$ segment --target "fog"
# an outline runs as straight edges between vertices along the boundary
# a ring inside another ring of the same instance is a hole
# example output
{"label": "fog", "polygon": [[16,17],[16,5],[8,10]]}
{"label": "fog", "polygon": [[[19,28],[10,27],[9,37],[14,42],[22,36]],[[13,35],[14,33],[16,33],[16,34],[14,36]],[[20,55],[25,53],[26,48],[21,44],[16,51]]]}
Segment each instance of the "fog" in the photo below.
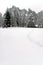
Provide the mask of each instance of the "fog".
{"label": "fog", "polygon": [[35,12],[39,12],[39,11],[43,10],[43,0],[12,0],[14,1],[10,0],[0,0],[0,11],[3,15],[5,13],[6,9],[12,7],[13,5],[20,8],[21,9],[25,8],[26,9],[30,8],[31,9],[35,11]]}

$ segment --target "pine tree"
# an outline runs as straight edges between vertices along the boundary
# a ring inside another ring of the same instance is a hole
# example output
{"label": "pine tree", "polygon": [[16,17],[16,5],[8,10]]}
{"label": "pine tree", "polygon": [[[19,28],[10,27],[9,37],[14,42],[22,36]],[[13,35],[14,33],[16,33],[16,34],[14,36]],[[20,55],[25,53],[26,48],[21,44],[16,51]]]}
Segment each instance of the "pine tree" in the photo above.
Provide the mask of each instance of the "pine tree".
{"label": "pine tree", "polygon": [[11,25],[11,17],[9,11],[7,9],[7,12],[5,14],[5,18],[4,27],[10,27]]}
{"label": "pine tree", "polygon": [[29,22],[27,27],[32,28],[36,28],[35,24],[33,23],[35,22],[30,22],[32,21]]}

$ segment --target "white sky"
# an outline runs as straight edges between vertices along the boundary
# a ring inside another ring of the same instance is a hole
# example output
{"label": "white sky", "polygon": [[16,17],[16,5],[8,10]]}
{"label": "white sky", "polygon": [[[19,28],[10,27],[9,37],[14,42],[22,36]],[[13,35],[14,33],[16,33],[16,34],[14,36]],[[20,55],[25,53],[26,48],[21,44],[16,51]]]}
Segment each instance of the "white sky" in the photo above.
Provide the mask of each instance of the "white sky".
{"label": "white sky", "polygon": [[43,10],[43,0],[0,0],[0,12],[3,14],[7,8],[8,7],[12,7],[10,6],[14,5],[20,8],[20,9],[25,8],[26,9],[30,8],[35,11],[38,12],[41,10]]}

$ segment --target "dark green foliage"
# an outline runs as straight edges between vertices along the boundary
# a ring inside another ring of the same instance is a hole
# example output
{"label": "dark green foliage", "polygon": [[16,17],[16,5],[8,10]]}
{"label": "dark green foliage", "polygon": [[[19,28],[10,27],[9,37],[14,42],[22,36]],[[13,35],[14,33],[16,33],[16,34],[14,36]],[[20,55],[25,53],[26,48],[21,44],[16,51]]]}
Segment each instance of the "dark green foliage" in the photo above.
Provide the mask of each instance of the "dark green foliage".
{"label": "dark green foliage", "polygon": [[36,28],[35,24],[33,24],[35,23],[31,21],[29,22],[27,27],[32,28]]}
{"label": "dark green foliage", "polygon": [[[3,17],[3,21],[5,22],[1,22],[2,20],[0,16],[0,26],[7,27],[27,27],[36,28],[37,27],[42,28],[43,26],[43,11],[38,13],[35,12],[30,9],[28,9],[28,12],[26,9],[22,9],[22,10],[17,7],[13,6],[12,8],[8,8],[6,12]],[[3,23],[3,24],[2,25],[2,23]]]}
{"label": "dark green foliage", "polygon": [[3,27],[3,18],[1,12],[0,15],[0,27]]}
{"label": "dark green foliage", "polygon": [[11,27],[11,17],[9,11],[7,9],[7,12],[5,14],[4,26],[5,27]]}
{"label": "dark green foliage", "polygon": [[[8,9],[7,12],[5,13],[5,18],[4,18],[4,27],[11,27],[12,26],[12,27],[30,27],[30,25],[31,25],[31,27],[35,27],[34,24],[32,22],[28,23],[30,19],[31,22],[33,17],[33,18],[35,24],[35,22],[37,17],[37,14],[33,11],[29,9],[29,11],[26,10],[26,9],[23,9],[21,10],[18,8],[13,6],[13,7]],[[11,14],[11,15],[10,14]],[[31,23],[31,24],[30,23]],[[29,25],[30,24],[30,25]]]}

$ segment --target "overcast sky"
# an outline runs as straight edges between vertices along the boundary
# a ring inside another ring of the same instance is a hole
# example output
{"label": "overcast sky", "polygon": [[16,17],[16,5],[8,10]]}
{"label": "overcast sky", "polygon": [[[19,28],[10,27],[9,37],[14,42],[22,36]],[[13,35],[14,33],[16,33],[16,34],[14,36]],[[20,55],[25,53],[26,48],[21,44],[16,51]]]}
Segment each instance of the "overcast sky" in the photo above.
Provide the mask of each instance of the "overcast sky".
{"label": "overcast sky", "polygon": [[20,8],[21,9],[25,8],[26,9],[30,8],[35,11],[38,12],[41,10],[43,10],[43,0],[0,0],[0,12],[3,14],[7,8],[8,6],[8,8],[13,6],[11,5],[15,5],[15,6]]}

